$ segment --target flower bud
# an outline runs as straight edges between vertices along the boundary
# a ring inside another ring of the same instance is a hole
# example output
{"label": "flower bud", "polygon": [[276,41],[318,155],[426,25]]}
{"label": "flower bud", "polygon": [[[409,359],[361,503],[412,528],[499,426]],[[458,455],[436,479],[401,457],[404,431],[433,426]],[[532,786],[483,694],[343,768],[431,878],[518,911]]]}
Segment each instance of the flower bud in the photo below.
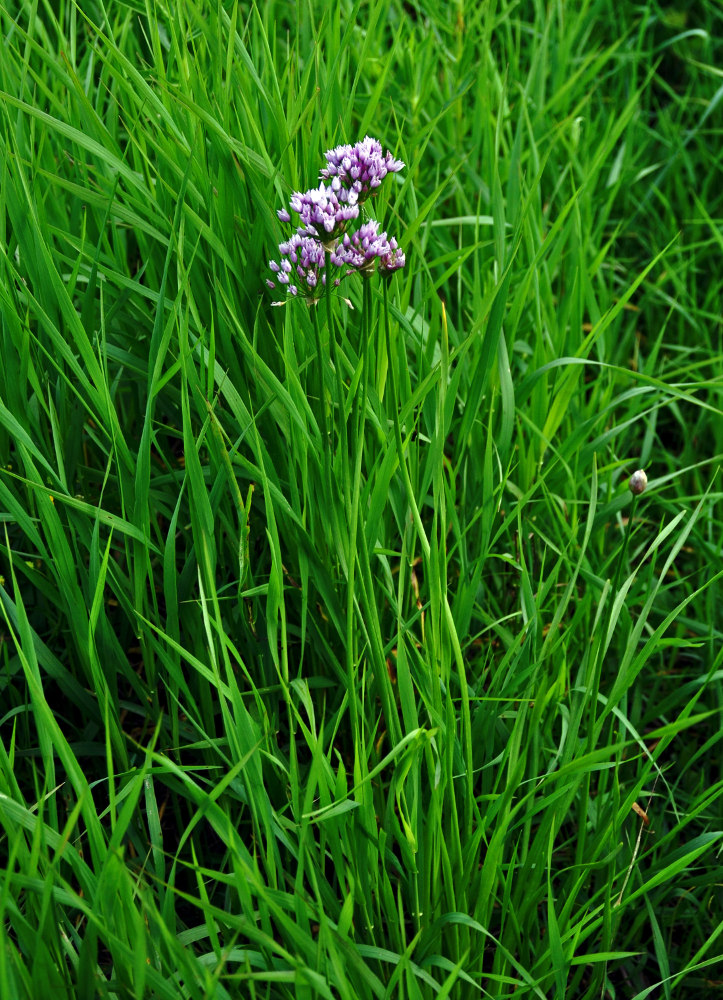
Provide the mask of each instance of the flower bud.
{"label": "flower bud", "polygon": [[648,482],[646,473],[642,470],[636,470],[629,479],[629,489],[634,496],[638,496],[645,491]]}

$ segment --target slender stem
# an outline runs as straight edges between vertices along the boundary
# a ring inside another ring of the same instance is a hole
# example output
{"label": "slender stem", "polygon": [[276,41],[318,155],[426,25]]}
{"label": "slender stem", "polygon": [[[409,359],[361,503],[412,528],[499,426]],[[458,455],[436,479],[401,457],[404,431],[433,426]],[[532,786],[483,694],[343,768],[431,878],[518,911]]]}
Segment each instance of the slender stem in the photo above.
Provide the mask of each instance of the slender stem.
{"label": "slender stem", "polygon": [[347,523],[350,516],[350,496],[349,461],[345,410],[344,389],[340,361],[340,353],[334,332],[331,300],[332,292],[332,271],[331,254],[328,250],[325,264],[326,286],[326,297],[327,320],[332,360],[336,375],[337,394],[336,407],[338,414],[337,441],[337,449],[341,453],[342,475],[342,496]]}
{"label": "slender stem", "polygon": [[311,308],[315,339],[317,358],[317,379],[319,406],[321,413],[321,426],[325,468],[328,462],[329,446],[329,435],[326,408],[326,395],[324,373],[324,361],[317,309]]}
{"label": "slender stem", "polygon": [[357,558],[357,530],[361,519],[363,528],[363,517],[360,513],[361,479],[367,402],[368,348],[370,333],[370,310],[371,300],[369,282],[365,278],[363,288],[363,299],[361,323],[361,403],[357,392],[354,404],[355,454],[355,465],[352,495],[348,553],[346,626],[347,630],[346,653],[349,697],[354,745],[359,748],[358,731],[359,726],[356,695],[356,679],[357,653],[354,624],[355,582],[355,573]]}
{"label": "slender stem", "polygon": [[[596,667],[592,722],[595,718],[595,708],[598,696],[606,639],[612,624],[614,604],[618,594],[622,568],[625,562],[629,543],[632,534],[634,521],[639,495],[633,492],[630,512],[625,530],[623,542],[619,555],[612,587],[609,611],[605,618],[605,626],[599,651],[599,662]],[[611,885],[607,885],[607,897],[603,912],[602,949],[606,953],[612,950],[612,945],[620,920],[619,907],[638,853],[644,828],[642,822],[635,846],[632,859],[624,880],[623,886],[617,899],[612,905]],[[607,961],[599,974],[602,982],[600,997],[604,997],[607,971]],[[594,749],[594,725],[591,725],[588,742],[590,750]],[[589,773],[586,794],[589,796]]]}
{"label": "slender stem", "polygon": [[[623,545],[621,551],[618,561],[612,590],[613,596],[617,594],[619,585],[622,568],[625,561],[629,542],[632,532],[634,518],[639,497],[637,494],[632,494],[632,504],[624,537]],[[610,619],[612,615],[612,606],[611,604],[610,615]],[[610,623],[609,619],[608,628]]]}
{"label": "slender stem", "polygon": [[602,670],[606,649],[607,637],[612,623],[616,597],[618,593],[622,569],[625,560],[629,542],[632,532],[634,516],[636,511],[638,496],[633,493],[631,509],[624,535],[623,543],[618,558],[615,575],[611,590],[609,608],[603,618],[603,628],[595,651],[593,673],[590,708],[590,721],[588,731],[588,750],[593,751],[596,737],[597,705],[601,681]]}
{"label": "slender stem", "polygon": [[326,383],[325,377],[326,363],[322,345],[320,326],[317,307],[312,307],[312,317],[316,347],[316,381],[318,389],[318,408],[321,416],[317,416],[321,432],[321,462],[323,469],[321,487],[321,504],[317,505],[322,512],[319,520],[323,535],[328,541],[332,539],[332,552],[334,548],[333,541],[338,535],[338,522],[334,500],[333,483],[331,467],[331,446],[327,414]]}
{"label": "slender stem", "polygon": [[400,470],[402,474],[407,499],[419,537],[425,559],[428,561],[430,556],[430,544],[422,524],[405,458],[399,419],[399,403],[397,395],[395,368],[396,358],[392,355],[388,305],[388,282],[384,279],[383,286],[384,318],[388,368],[388,374],[390,385],[391,407],[397,453]]}

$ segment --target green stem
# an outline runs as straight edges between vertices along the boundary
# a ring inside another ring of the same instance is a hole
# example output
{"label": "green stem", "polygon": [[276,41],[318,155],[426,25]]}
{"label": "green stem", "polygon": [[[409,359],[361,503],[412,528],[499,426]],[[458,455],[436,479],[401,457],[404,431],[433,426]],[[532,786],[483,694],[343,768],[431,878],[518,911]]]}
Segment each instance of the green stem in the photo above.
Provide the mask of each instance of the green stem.
{"label": "green stem", "polygon": [[336,407],[338,414],[337,441],[337,450],[341,453],[342,475],[342,496],[347,524],[350,518],[350,498],[349,461],[347,441],[347,427],[345,415],[344,389],[340,361],[340,353],[334,332],[331,300],[332,292],[332,271],[331,254],[328,250],[325,265],[327,323],[328,327],[332,361],[336,375]]}
{"label": "green stem", "polygon": [[[632,533],[638,498],[638,494],[633,493],[630,512],[624,534],[623,543],[618,557],[616,569],[611,591],[609,609],[604,618],[604,627],[601,640],[597,650],[591,708],[591,716],[588,734],[588,753],[594,749],[596,738],[596,727],[597,707],[603,663],[606,650],[607,637],[612,625],[615,601],[618,594],[623,565],[625,564],[629,543]],[[620,915],[612,913],[612,885],[607,880],[605,903],[603,907],[602,948],[603,952],[610,952],[612,945]],[[601,985],[603,995],[607,965],[607,961],[597,974],[596,985]],[[586,783],[584,800],[588,801],[591,791],[591,775],[588,771]]]}
{"label": "green stem", "polygon": [[[602,631],[598,634],[594,648],[591,654],[593,662],[592,669],[592,682],[590,692],[589,713],[587,737],[587,753],[594,751],[598,733],[598,703],[607,637],[611,626],[615,601],[618,591],[622,569],[626,556],[638,497],[634,494],[631,511],[626,528],[622,547],[619,554],[616,570],[609,600],[609,608],[602,616]],[[584,824],[585,816],[580,830],[576,855],[579,864],[585,853],[586,831]],[[585,778],[581,802],[586,803],[591,796],[592,773],[588,771]]]}
{"label": "green stem", "polygon": [[367,398],[368,349],[370,329],[370,308],[371,302],[369,283],[365,278],[363,288],[363,297],[361,331],[362,342],[361,347],[361,404],[357,393],[353,408],[354,418],[353,422],[356,440],[354,477],[351,501],[351,513],[348,552],[346,625],[347,627],[346,660],[353,739],[356,749],[360,746],[358,729],[359,725],[356,696],[357,650],[355,640],[354,617],[355,591],[354,585],[357,556],[357,532],[360,519],[360,505],[362,460],[363,456]]}
{"label": "green stem", "polygon": [[405,458],[399,419],[399,404],[397,393],[396,376],[395,372],[396,358],[392,355],[388,305],[388,295],[387,280],[383,280],[383,289],[384,317],[389,383],[390,381],[391,407],[399,466],[403,479],[407,500],[419,537],[425,559],[428,563],[430,555],[430,544],[422,524]]}
{"label": "green stem", "polygon": [[[622,568],[625,561],[629,542],[632,532],[634,518],[639,497],[637,494],[632,494],[632,504],[624,537],[623,546],[618,561],[612,590],[613,596],[617,594],[619,585]],[[612,616],[612,603],[608,623],[608,629]]]}
{"label": "green stem", "polygon": [[595,744],[597,723],[597,705],[600,689],[603,664],[607,647],[607,638],[612,622],[616,598],[618,593],[622,569],[626,556],[638,499],[637,495],[633,495],[631,509],[624,535],[623,544],[618,557],[615,575],[611,590],[609,608],[603,618],[603,627],[595,656],[590,708],[590,721],[588,731],[588,751],[592,752]]}
{"label": "green stem", "polygon": [[324,373],[324,360],[318,316],[316,307],[311,308],[317,357],[317,379],[319,406],[321,413],[321,426],[325,468],[328,463],[329,445],[329,437],[326,407],[326,397]]}
{"label": "green stem", "polygon": [[322,534],[331,545],[331,551],[338,550],[338,542],[339,528],[334,494],[331,464],[331,445],[327,412],[325,369],[326,365],[322,344],[319,319],[317,313],[317,307],[312,307],[312,316],[316,346],[317,360],[317,381],[319,399],[318,403],[320,412],[319,421],[321,433],[321,461],[323,468],[321,488],[321,503],[317,505],[321,513],[319,520]]}

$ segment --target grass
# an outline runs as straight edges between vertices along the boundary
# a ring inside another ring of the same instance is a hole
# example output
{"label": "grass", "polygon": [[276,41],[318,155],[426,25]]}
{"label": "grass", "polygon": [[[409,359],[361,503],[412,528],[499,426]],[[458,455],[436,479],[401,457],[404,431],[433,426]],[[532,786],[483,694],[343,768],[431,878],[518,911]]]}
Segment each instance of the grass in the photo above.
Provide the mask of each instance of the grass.
{"label": "grass", "polygon": [[[723,353],[720,174],[723,16],[715,0],[688,5],[419,2],[104,4],[21,0],[0,11],[0,467],[0,857],[0,995],[7,998],[310,999],[709,997],[720,987],[723,788],[721,774]],[[345,284],[354,306],[273,308],[264,278],[283,231],[274,211],[315,181],[325,148],[372,133],[408,165],[385,185],[374,211],[403,244],[408,264],[389,286]],[[642,466],[650,484],[633,508],[626,477]]]}

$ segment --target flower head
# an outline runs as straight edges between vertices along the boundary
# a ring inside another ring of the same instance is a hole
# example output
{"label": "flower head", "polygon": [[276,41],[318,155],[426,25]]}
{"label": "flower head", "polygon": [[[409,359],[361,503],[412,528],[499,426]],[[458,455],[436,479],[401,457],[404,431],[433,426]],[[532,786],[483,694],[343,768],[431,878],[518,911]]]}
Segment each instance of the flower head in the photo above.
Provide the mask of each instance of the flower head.
{"label": "flower head", "polygon": [[[338,286],[342,278],[354,272],[369,276],[378,269],[381,275],[389,275],[405,265],[405,256],[394,239],[388,239],[386,232],[379,232],[379,224],[373,220],[362,223],[353,233],[348,231],[349,222],[359,218],[361,205],[379,186],[388,173],[400,171],[405,166],[389,152],[383,155],[381,142],[368,136],[354,145],[340,146],[326,153],[327,166],[321,171],[321,183],[305,192],[294,192],[289,203],[290,210],[299,216],[300,223],[294,236],[279,245],[280,260],[270,262],[271,275],[265,280],[269,288],[284,287],[288,297],[302,297],[312,304],[317,301],[326,282],[327,261],[334,269],[333,285]],[[280,222],[289,223],[292,215],[285,207],[276,212]]]}
{"label": "flower head", "polygon": [[336,191],[347,189],[356,193],[359,202],[363,202],[369,196],[374,193],[388,173],[400,171],[405,165],[402,161],[394,159],[390,151],[383,155],[381,142],[368,136],[353,146],[345,144],[330,150],[325,154],[327,166],[321,170],[320,177],[331,180],[331,187]]}
{"label": "flower head", "polygon": [[301,223],[299,230],[305,236],[316,237],[326,243],[331,242],[340,236],[349,221],[358,217],[359,213],[358,198],[354,191],[342,189],[337,191],[321,182],[317,188],[313,188],[303,193],[295,192],[291,197],[290,206],[293,211],[299,214]]}
{"label": "flower head", "polygon": [[380,258],[379,265],[379,270],[382,277],[391,277],[392,274],[406,265],[406,258],[404,253],[399,247],[395,237],[389,241],[389,251]]}
{"label": "flower head", "polygon": [[643,493],[647,486],[647,476],[644,470],[637,470],[630,477],[628,485],[630,490],[635,497]]}
{"label": "flower head", "polygon": [[374,219],[364,223],[353,234],[345,233],[337,250],[337,254],[345,264],[365,275],[370,275],[374,271],[377,260],[389,251],[389,245],[386,232],[378,233],[379,224]]}
{"label": "flower head", "polygon": [[394,238],[388,239],[386,231],[379,233],[379,224],[375,219],[362,224],[353,234],[345,233],[336,251],[340,261],[366,277],[372,276],[378,264],[380,273],[387,274],[404,266],[405,261],[404,254],[399,250],[397,242]]}
{"label": "flower head", "polygon": [[[279,244],[281,261],[270,261],[269,267],[276,280],[265,279],[269,288],[275,288],[277,283],[286,290],[287,295],[303,297],[313,302],[319,298],[326,281],[325,267],[326,263],[326,250],[316,238],[297,233],[288,240]],[[331,255],[332,265],[337,269],[343,266],[345,262],[332,250]],[[341,276],[334,278],[334,285],[339,286]]]}

